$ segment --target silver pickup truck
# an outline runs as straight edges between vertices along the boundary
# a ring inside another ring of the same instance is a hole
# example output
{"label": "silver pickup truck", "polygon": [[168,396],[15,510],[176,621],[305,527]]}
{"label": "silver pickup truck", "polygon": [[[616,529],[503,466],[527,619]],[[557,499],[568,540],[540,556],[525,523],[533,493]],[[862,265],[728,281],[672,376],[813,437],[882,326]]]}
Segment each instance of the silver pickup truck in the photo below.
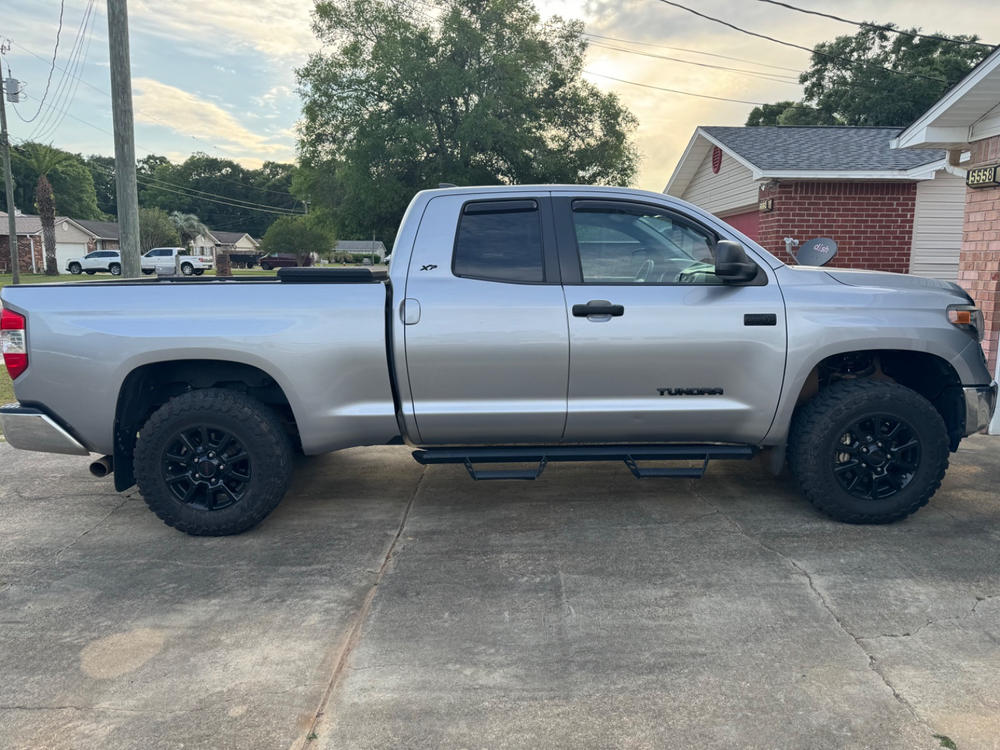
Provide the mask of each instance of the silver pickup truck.
{"label": "silver pickup truck", "polygon": [[19,402],[0,409],[6,440],[20,449],[104,456],[90,466],[99,475],[112,472],[119,492],[137,483],[150,508],[166,523],[190,534],[218,535],[242,532],[264,519],[287,490],[295,450],[314,455],[353,446],[408,443],[420,463],[461,463],[474,479],[532,479],[554,461],[621,460],[639,477],[699,477],[711,459],[747,459],[764,449],[775,473],[787,462],[809,501],[829,516],[852,523],[884,523],[903,518],[928,503],[962,438],[987,427],[998,393],[979,346],[984,322],[972,299],[955,284],[903,275],[787,266],[718,218],[669,196],[626,189],[561,186],[430,189],[415,196],[402,221],[389,274],[365,269],[282,269],[277,278],[139,280],[9,287],[2,291],[4,353]]}

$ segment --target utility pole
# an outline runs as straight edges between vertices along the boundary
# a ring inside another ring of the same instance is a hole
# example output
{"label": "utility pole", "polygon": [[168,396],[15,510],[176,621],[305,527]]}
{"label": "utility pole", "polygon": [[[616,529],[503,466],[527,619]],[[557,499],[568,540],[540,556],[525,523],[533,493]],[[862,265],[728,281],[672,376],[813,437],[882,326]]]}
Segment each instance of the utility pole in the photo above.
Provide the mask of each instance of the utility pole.
{"label": "utility pole", "polygon": [[8,235],[12,274],[12,282],[15,286],[20,283],[20,276],[15,211],[13,196],[13,184],[9,138],[7,125],[4,87],[0,85],[0,148],[3,152],[3,162],[6,202],[8,218]]}
{"label": "utility pole", "polygon": [[116,189],[122,271],[124,278],[140,278],[140,252],[135,150],[127,9],[127,0],[107,0],[110,60],[110,71],[115,150]]}

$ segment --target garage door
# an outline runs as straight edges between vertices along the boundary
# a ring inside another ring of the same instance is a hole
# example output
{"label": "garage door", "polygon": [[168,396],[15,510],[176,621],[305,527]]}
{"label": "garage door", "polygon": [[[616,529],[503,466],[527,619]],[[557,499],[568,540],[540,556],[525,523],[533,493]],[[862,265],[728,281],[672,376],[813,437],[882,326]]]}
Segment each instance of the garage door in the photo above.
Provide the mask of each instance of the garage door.
{"label": "garage door", "polygon": [[757,209],[754,210],[729,216],[721,217],[724,221],[756,242],[758,241],[759,227],[759,213]]}
{"label": "garage door", "polygon": [[79,258],[86,254],[87,250],[86,244],[82,243],[68,243],[56,242],[56,255],[59,274],[64,274],[68,273],[66,269],[68,261],[72,258]]}

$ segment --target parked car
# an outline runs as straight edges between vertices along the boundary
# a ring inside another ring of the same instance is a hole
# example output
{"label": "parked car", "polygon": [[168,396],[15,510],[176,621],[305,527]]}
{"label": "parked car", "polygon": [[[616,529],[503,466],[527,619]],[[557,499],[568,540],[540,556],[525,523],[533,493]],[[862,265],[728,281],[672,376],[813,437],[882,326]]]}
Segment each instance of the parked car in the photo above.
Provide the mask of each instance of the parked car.
{"label": "parked car", "polygon": [[81,258],[73,258],[68,260],[66,269],[70,274],[77,275],[84,273],[91,275],[101,272],[108,272],[117,277],[121,274],[121,260],[119,250],[101,250],[89,253]]}
{"label": "parked car", "polygon": [[[300,265],[299,258],[297,255],[290,253],[270,253],[261,257],[259,261],[261,269],[266,271],[283,267],[296,267]],[[311,261],[307,258],[304,265],[311,265]]]}
{"label": "parked car", "polygon": [[234,252],[229,254],[229,260],[233,268],[244,268],[249,269],[255,267],[261,257],[261,253],[244,253]]}
{"label": "parked car", "polygon": [[180,263],[180,272],[186,276],[195,275],[199,276],[213,267],[213,259],[209,256],[191,256],[189,249],[178,247],[167,247],[165,248],[153,248],[141,257],[141,268],[143,273],[149,275],[156,273],[161,269],[161,273],[165,271],[169,272],[177,268],[176,256],[184,256]]}
{"label": "parked car", "polygon": [[[670,195],[617,188],[507,186],[431,190],[415,195],[398,232],[391,270],[281,268],[276,279],[232,279],[204,285],[181,280],[73,285],[29,285],[3,288],[3,352],[20,404],[0,408],[6,439],[14,448],[104,456],[91,466],[97,476],[113,471],[119,492],[136,483],[150,508],[167,524],[197,536],[239,533],[257,524],[276,507],[291,480],[293,449],[310,455],[361,445],[412,444],[420,464],[463,464],[473,479],[535,479],[550,462],[620,460],[638,477],[700,477],[710,459],[748,459],[764,449],[773,472],[787,461],[806,498],[831,517],[851,523],[888,523],[911,515],[932,498],[961,439],[988,427],[998,394],[981,347],[985,319],[968,294],[955,283],[895,274],[786,265],[723,221]],[[685,461],[674,468],[650,467],[648,461]],[[535,468],[496,468],[528,461]]]}

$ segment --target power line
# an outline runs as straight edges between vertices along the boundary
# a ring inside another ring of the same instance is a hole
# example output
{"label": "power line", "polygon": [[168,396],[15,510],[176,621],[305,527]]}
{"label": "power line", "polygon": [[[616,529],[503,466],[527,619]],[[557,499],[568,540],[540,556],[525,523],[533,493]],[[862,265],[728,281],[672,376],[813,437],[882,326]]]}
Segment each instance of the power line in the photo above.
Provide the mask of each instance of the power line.
{"label": "power line", "polygon": [[799,7],[777,0],[757,0],[759,1],[786,8],[798,12],[827,18],[863,28],[869,28],[893,33],[911,38],[920,38],[957,44],[980,46],[991,50],[997,47],[993,45],[975,40],[963,40],[932,34],[922,34],[898,29],[892,25],[883,25],[867,22],[854,21],[828,13]]}
{"label": "power line", "polygon": [[[802,50],[821,57],[848,63],[855,65],[860,63],[851,59],[825,53],[812,48],[779,39],[757,32],[749,30],[719,18],[708,15],[672,0],[658,0],[665,4],[685,11],[702,18],[725,26],[739,32],[785,46]],[[881,69],[899,76],[919,78],[939,83],[949,83],[943,79],[916,73],[909,73],[895,70],[884,66],[878,65]]]}
{"label": "power line", "polygon": [[629,49],[605,44],[598,42],[591,42],[592,45],[598,48],[612,50],[659,59],[712,69],[735,72],[770,81],[789,84],[798,84],[797,80],[787,76],[779,76],[779,74],[772,74],[744,69],[686,60],[669,56],[661,55],[655,53]]}
{"label": "power line", "polygon": [[604,40],[614,41],[620,43],[645,46],[660,49],[683,52],[708,56],[740,62],[750,63],[758,66],[800,74],[801,70],[789,67],[763,63],[749,59],[692,49],[661,45],[643,41],[623,39],[616,37],[584,32],[583,36]]}
{"label": "power line", "polygon": [[[45,89],[39,102],[39,107],[32,117],[24,120],[26,122],[32,122],[40,113],[45,100],[48,94],[57,57],[62,28],[65,5],[65,0],[61,0],[56,37],[52,59],[49,70]],[[20,112],[17,116],[21,117]]]}
{"label": "power line", "polygon": [[[257,186],[247,185],[236,180],[231,180],[219,177],[220,181],[243,186],[259,192],[295,198],[289,192],[274,190]],[[108,91],[97,86],[80,77],[78,81],[93,90],[99,92],[110,99],[111,95]],[[155,116],[137,109],[136,111],[151,119],[175,130],[175,125]],[[13,44],[26,53],[39,59],[43,59],[38,54],[18,43],[12,41]],[[222,154],[221,150],[212,144],[206,143],[197,136],[181,133],[213,149]],[[79,121],[79,119],[67,114],[71,118]],[[57,69],[66,70],[57,65]],[[146,149],[141,149],[150,153],[154,153]],[[223,158],[229,159],[229,156],[223,155]]]}
{"label": "power line", "polygon": [[761,102],[742,100],[696,93],[631,81],[584,69],[583,73],[631,85],[677,94],[720,101],[754,105],[755,106],[762,106],[766,103]]}

